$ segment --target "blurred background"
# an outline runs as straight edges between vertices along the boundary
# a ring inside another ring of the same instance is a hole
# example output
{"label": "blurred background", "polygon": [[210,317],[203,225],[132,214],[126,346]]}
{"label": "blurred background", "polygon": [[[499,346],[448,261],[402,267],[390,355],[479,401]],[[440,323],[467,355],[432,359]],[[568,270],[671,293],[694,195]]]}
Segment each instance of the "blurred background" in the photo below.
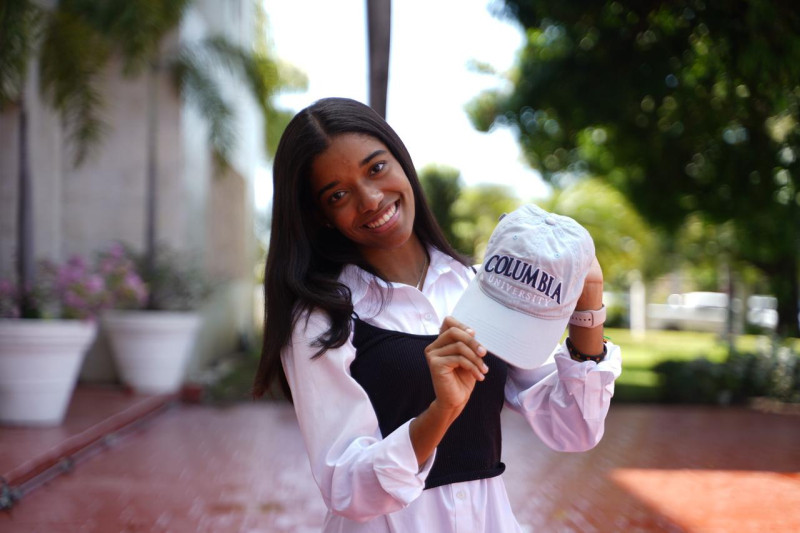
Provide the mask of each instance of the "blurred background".
{"label": "blurred background", "polygon": [[[204,403],[247,402],[261,343],[264,262],[270,239],[271,161],[281,132],[294,113],[323,96],[345,96],[371,104],[394,127],[409,148],[435,214],[454,246],[478,263],[499,215],[529,201],[576,219],[592,233],[606,281],[607,335],[624,347],[625,365],[614,402],[759,406],[782,412],[795,411],[800,401],[799,327],[800,177],[800,11],[784,0],[686,0],[670,2],[519,0],[408,1],[238,0],[2,0],[0,7],[0,320],[106,317],[112,310],[192,312],[200,318],[180,378],[180,387],[194,386]],[[137,387],[119,370],[111,326],[102,320],[78,367],[77,384]],[[127,260],[115,271],[102,260]]]}
{"label": "blurred background", "polygon": [[[139,302],[105,302],[112,308],[183,308],[199,312],[203,319],[187,369],[188,381],[213,382],[229,354],[254,351],[260,343],[262,296],[259,286],[269,240],[272,154],[285,124],[296,111],[324,96],[344,96],[370,103],[385,116],[408,145],[440,223],[458,249],[478,261],[499,215],[529,201],[575,218],[592,232],[605,273],[610,326],[631,346],[620,395],[655,400],[659,379],[654,370],[663,359],[707,359],[708,370],[726,377],[701,397],[723,402],[762,394],[798,401],[796,348],[787,340],[798,336],[798,270],[800,193],[797,189],[798,97],[798,15],[785,2],[572,3],[468,0],[463,2],[183,1],[80,2],[4,1],[0,101],[0,278],[5,279],[5,316],[55,316],[67,314],[56,297],[22,298],[42,284],[41,261],[66,262],[77,257],[88,265],[114,246],[125,246],[150,294]],[[101,328],[80,369],[83,382],[118,382],[105,329]],[[777,376],[778,384],[735,383],[742,368]],[[178,279],[188,281],[181,301],[167,290]]]}

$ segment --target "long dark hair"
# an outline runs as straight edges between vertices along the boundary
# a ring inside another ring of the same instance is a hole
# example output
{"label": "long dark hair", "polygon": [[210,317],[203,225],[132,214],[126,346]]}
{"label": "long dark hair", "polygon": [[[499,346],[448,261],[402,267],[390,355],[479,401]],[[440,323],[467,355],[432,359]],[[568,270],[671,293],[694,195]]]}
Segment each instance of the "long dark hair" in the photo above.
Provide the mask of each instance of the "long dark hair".
{"label": "long dark hair", "polygon": [[349,289],[337,280],[345,264],[354,264],[371,271],[354,244],[334,229],[325,226],[316,214],[310,185],[311,167],[315,158],[327,149],[334,137],[346,133],[362,133],[380,140],[398,161],[410,181],[415,203],[414,231],[424,246],[433,247],[467,265],[467,261],[447,242],[426,201],[410,155],[398,135],[374,110],[364,104],[346,98],[326,98],[318,101],[300,112],[290,121],[279,142],[273,166],[274,190],[270,244],[265,270],[265,324],[261,357],[254,384],[254,397],[263,396],[277,380],[284,394],[292,398],[280,360],[280,352],[289,341],[296,322],[305,312],[318,307],[330,317],[330,329],[314,341],[319,348],[314,357],[322,355],[327,349],[341,347],[350,336],[353,306]]}

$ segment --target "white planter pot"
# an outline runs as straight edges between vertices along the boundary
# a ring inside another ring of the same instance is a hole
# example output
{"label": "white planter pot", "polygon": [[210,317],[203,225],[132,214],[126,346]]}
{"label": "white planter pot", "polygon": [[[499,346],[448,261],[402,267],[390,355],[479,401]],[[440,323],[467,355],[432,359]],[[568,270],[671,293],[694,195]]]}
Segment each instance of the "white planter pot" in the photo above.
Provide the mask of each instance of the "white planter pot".
{"label": "white planter pot", "polygon": [[14,425],[30,425],[47,426],[58,425],[62,422],[74,390],[79,370],[87,349],[96,334],[97,326],[94,322],[74,320],[1,319],[0,324],[0,423]]}
{"label": "white planter pot", "polygon": [[136,392],[144,394],[169,394],[177,392],[182,385],[186,366],[189,359],[200,323],[200,315],[190,312],[141,311],[110,311],[103,314],[102,322],[111,345],[114,359],[122,381]]}

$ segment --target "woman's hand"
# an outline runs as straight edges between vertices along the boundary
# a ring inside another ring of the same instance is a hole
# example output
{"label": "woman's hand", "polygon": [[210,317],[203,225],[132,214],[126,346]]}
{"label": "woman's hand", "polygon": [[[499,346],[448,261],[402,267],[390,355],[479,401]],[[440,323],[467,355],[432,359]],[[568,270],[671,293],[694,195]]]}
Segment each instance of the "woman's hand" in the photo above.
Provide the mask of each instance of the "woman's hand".
{"label": "woman's hand", "polygon": [[472,330],[451,317],[446,317],[440,329],[440,333],[436,340],[425,348],[425,354],[430,370],[435,394],[435,398],[428,408],[412,421],[409,427],[409,435],[420,467],[428,460],[452,423],[460,414],[470,397],[476,381],[483,380],[488,368],[482,360],[488,351],[476,341]]}
{"label": "woman's hand", "polygon": [[439,337],[424,350],[431,373],[436,398],[433,407],[453,412],[453,419],[462,411],[472,392],[476,381],[483,380],[488,368],[482,359],[488,351],[475,340],[474,331],[448,315],[442,324]]}

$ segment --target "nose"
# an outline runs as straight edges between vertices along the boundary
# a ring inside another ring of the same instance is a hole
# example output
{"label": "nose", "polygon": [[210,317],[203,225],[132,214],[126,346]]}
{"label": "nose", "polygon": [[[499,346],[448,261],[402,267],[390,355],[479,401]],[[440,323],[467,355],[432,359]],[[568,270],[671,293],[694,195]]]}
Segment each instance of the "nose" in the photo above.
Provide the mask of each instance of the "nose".
{"label": "nose", "polygon": [[382,191],[378,188],[367,183],[366,185],[362,186],[360,191],[359,206],[362,213],[373,211],[378,209],[384,196]]}

